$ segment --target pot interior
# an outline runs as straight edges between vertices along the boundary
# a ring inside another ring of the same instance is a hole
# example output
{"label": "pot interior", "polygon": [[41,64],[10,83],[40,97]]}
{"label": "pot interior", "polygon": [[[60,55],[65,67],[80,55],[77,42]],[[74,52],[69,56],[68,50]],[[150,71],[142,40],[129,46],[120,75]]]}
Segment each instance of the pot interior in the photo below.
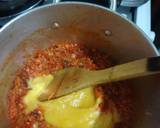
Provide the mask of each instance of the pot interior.
{"label": "pot interior", "polygon": [[[134,25],[126,20],[120,16],[110,11],[100,7],[93,5],[89,4],[75,3],[62,3],[64,4],[50,5],[44,6],[29,12],[20,16],[9,23],[5,27],[1,29],[0,34],[0,60],[1,64],[0,68],[1,72],[0,77],[1,82],[0,89],[0,127],[7,127],[8,125],[7,117],[6,112],[7,109],[6,104],[7,104],[6,100],[7,96],[6,94],[11,84],[14,77],[15,72],[21,67],[24,61],[24,56],[26,56],[35,50],[35,49],[42,48],[42,49],[48,46],[52,43],[68,41],[74,42],[83,43],[89,47],[94,47],[99,49],[110,54],[111,58],[118,64],[141,58],[146,57],[156,56],[157,54],[154,48],[147,39],[144,34],[139,31]],[[139,128],[149,128],[153,127],[158,128],[160,120],[160,101],[158,98],[160,95],[160,83],[157,76],[148,77],[131,80],[130,83],[132,84],[135,97],[135,107],[136,113],[134,127]],[[46,30],[53,32],[47,34],[43,34],[44,28],[50,28]],[[37,32],[42,34],[37,35]],[[50,38],[52,40],[47,40]]]}

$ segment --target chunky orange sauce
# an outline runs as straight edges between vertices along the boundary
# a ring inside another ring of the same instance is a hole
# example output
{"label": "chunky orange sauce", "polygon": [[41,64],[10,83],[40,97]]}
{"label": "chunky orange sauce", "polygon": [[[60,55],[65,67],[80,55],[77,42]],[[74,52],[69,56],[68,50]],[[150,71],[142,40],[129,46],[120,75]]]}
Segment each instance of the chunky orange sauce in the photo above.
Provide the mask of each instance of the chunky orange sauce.
{"label": "chunky orange sauce", "polygon": [[[44,111],[40,106],[29,112],[26,112],[26,106],[23,99],[31,89],[29,86],[27,81],[30,79],[45,75],[54,74],[55,71],[65,68],[70,67],[81,67],[93,70],[103,69],[111,66],[111,61],[106,54],[101,52],[96,49],[90,49],[82,45],[76,43],[67,43],[63,43],[55,44],[43,50],[37,50],[25,63],[21,70],[17,72],[11,88],[8,94],[8,114],[13,128],[54,128],[54,126],[46,121]],[[131,91],[129,87],[123,85],[124,83],[116,83],[115,82],[116,86],[112,85],[104,87],[99,86],[94,89],[94,93],[96,97],[102,98],[104,102],[98,105],[98,107],[102,113],[106,113],[110,104],[108,104],[108,101],[111,101],[115,106],[120,115],[121,121],[113,125],[116,128],[126,128],[130,127],[130,123],[132,119],[132,106]]]}

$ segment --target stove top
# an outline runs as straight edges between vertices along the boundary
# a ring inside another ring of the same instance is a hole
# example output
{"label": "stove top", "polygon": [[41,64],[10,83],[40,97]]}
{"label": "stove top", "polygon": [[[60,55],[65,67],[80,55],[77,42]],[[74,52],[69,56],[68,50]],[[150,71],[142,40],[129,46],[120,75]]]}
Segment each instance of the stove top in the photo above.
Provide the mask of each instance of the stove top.
{"label": "stove top", "polygon": [[24,6],[20,6],[19,8],[15,9],[14,9],[10,11],[1,12],[0,15],[0,19],[4,19],[17,16],[18,15],[22,13],[35,7],[41,4],[42,4],[43,0],[28,0],[30,1],[26,2]]}

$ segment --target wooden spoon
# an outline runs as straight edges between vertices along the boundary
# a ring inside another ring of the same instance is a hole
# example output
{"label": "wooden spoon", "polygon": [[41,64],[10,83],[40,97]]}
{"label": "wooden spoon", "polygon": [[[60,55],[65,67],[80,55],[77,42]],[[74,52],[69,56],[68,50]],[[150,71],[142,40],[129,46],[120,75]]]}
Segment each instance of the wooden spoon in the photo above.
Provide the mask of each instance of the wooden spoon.
{"label": "wooden spoon", "polygon": [[160,73],[160,57],[153,57],[151,58],[147,58],[138,60],[123,64],[108,68],[103,70],[91,71],[86,69],[80,68],[74,68],[76,67],[71,68],[67,68],[59,71],[54,75],[54,79],[45,89],[39,97],[39,100],[42,101],[51,100],[49,99],[57,98],[81,89],[100,84],[113,82],[123,80],[125,80],[138,77],[150,75],[158,73]]}

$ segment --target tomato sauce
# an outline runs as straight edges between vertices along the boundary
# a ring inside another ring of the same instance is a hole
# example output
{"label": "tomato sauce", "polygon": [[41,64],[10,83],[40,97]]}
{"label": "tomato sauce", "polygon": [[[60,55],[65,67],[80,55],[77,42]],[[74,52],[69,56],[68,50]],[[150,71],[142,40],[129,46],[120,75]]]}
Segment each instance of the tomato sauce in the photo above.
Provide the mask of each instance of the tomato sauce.
{"label": "tomato sauce", "polygon": [[[59,44],[54,44],[43,50],[36,50],[31,57],[27,59],[22,68],[17,72],[13,82],[12,86],[9,91],[8,96],[8,111],[9,119],[13,128],[38,128],[49,128],[53,127],[46,123],[43,115],[43,111],[39,108],[35,109],[35,110],[27,114],[25,112],[25,106],[23,102],[23,98],[27,93],[30,89],[27,84],[27,79],[32,78],[46,74],[47,75],[53,73],[58,70],[69,67],[81,67],[86,68],[92,70],[97,70],[106,68],[112,66],[112,63],[110,57],[104,53],[96,49],[91,49],[79,44],[75,43],[57,43]],[[132,122],[133,112],[132,95],[130,87],[124,82],[119,82],[117,83],[111,84],[108,86],[100,86],[96,87],[95,91],[97,96],[101,96],[106,97],[114,103],[120,114],[121,118],[121,122],[115,125],[115,128],[126,128],[130,127],[130,122]],[[103,104],[99,106],[104,112],[108,104]],[[118,84],[116,86],[113,84]]]}

